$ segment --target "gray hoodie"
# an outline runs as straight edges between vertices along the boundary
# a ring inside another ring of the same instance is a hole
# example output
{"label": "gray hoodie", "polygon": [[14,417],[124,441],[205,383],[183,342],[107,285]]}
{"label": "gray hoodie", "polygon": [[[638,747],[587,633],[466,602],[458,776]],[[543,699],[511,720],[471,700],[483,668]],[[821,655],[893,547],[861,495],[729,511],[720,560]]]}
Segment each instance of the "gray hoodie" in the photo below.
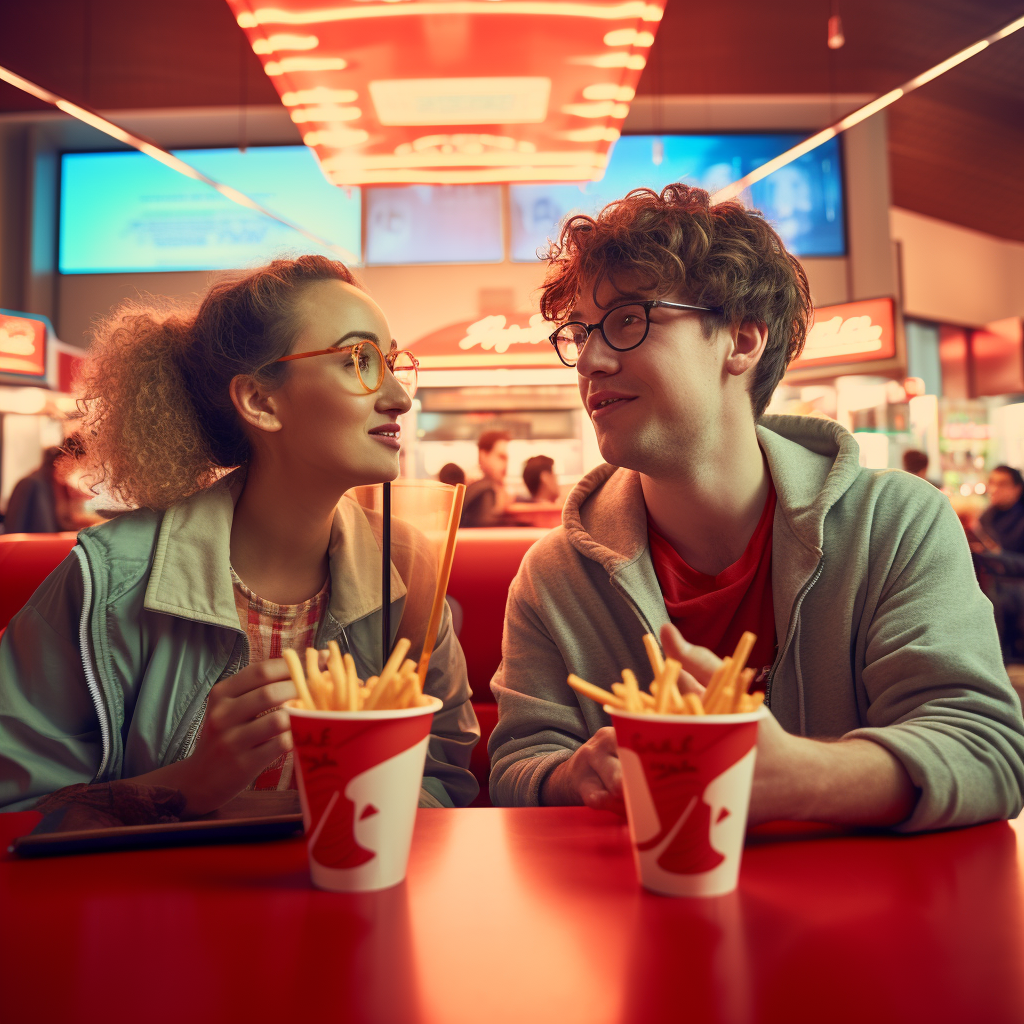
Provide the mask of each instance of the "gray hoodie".
{"label": "gray hoodie", "polygon": [[[921,794],[912,816],[898,828],[910,832],[1013,817],[1021,810],[1024,787],[1024,719],[1001,660],[992,609],[976,582],[966,538],[947,499],[929,483],[901,471],[861,469],[858,444],[836,422],[795,416],[768,416],[756,428],[778,496],[773,528],[772,587],[779,652],[767,683],[767,703],[786,731],[815,738],[868,737],[900,759]],[[648,548],[645,508],[638,473],[605,465],[585,476],[566,502],[562,524],[530,549],[509,592],[501,664],[492,682],[500,717],[489,743],[491,800],[500,805],[536,805],[545,775],[610,720],[598,704],[575,694],[565,682],[570,671],[606,688],[626,666],[650,677],[641,637],[669,621]]]}

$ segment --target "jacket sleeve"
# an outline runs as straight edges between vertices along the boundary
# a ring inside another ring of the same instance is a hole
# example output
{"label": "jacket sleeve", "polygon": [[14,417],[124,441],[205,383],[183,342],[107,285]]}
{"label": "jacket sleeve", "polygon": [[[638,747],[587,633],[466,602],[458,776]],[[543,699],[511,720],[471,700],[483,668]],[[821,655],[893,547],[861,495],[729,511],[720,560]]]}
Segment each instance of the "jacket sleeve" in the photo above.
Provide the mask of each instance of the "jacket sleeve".
{"label": "jacket sleeve", "polygon": [[913,832],[1015,817],[1021,810],[1024,791],[1024,723],[1019,702],[1002,663],[992,607],[978,587],[966,538],[950,505],[938,495],[904,532],[868,629],[863,679],[868,699],[867,726],[847,734],[877,742],[899,758],[920,794],[914,813],[897,830]]}
{"label": "jacket sleeve", "polygon": [[539,603],[530,579],[533,551],[529,553],[512,585],[507,604],[502,646],[502,661],[490,685],[498,706],[498,722],[487,745],[491,760],[490,791],[492,802],[498,806],[540,806],[540,789],[547,775],[586,741],[600,724],[586,722],[575,694],[567,684],[568,667],[547,623],[538,612]]}
{"label": "jacket sleeve", "polygon": [[13,811],[28,809],[40,797],[70,784],[94,782],[102,761],[102,738],[97,710],[90,695],[81,659],[78,635],[83,599],[83,584],[79,559],[72,554],[43,582],[26,605],[14,616],[0,640],[0,810]]}
{"label": "jacket sleeve", "polygon": [[480,788],[469,767],[472,750],[480,738],[480,728],[470,700],[471,694],[464,655],[452,628],[450,609],[445,601],[437,642],[431,656],[424,692],[442,700],[444,706],[434,717],[427,752],[420,806],[467,806],[476,796]]}

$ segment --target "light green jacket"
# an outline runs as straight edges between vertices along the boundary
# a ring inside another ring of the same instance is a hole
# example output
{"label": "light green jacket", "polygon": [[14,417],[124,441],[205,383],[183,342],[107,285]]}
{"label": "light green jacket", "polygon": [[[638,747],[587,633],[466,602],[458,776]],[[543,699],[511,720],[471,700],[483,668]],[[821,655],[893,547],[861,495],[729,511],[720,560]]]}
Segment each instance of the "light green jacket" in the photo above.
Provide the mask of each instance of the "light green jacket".
{"label": "light green jacket", "polygon": [[[902,831],[918,831],[1017,816],[1024,791],[1024,727],[1020,705],[1003,668],[991,605],[978,588],[965,535],[946,497],[927,482],[900,471],[871,471],[860,467],[857,441],[835,422],[806,417],[769,416],[756,429],[778,495],[773,529],[772,588],[779,652],[768,681],[768,705],[787,732],[817,738],[864,737],[881,744],[899,758],[921,795]],[[537,805],[542,779],[609,719],[597,702],[577,696],[565,683],[569,671],[606,688],[628,666],[643,680],[650,676],[641,637],[669,621],[648,548],[645,506],[637,473],[605,465],[585,477],[567,500],[562,525],[530,549],[509,592],[502,663],[492,682],[500,719],[490,740],[492,800],[503,805]]]}
{"label": "light green jacket", "polygon": [[[229,478],[161,513],[139,510],[80,533],[77,545],[11,621],[0,643],[0,810],[29,808],[39,797],[64,786],[138,776],[185,757],[192,749],[213,683],[249,664],[248,639],[239,624],[229,567],[229,538],[234,506]],[[315,643],[322,648],[333,638],[352,653],[362,679],[381,672],[380,548],[369,515],[347,497],[337,507],[329,552],[331,601]],[[468,805],[479,789],[467,765],[480,732],[471,704],[464,658],[446,608],[424,689],[442,700],[445,707],[434,716],[420,804],[430,806]],[[425,573],[409,572],[425,554],[422,536],[396,522],[393,532],[391,631],[398,636],[405,607],[425,608],[434,593]]]}

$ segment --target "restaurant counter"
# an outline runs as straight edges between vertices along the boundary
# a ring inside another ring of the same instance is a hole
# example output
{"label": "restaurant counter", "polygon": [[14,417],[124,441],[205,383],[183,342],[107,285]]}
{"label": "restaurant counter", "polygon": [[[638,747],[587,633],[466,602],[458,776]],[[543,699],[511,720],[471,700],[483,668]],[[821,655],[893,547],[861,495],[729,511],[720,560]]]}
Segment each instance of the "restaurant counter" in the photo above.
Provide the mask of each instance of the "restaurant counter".
{"label": "restaurant counter", "polygon": [[[312,890],[302,840],[68,856],[36,860],[0,859],[0,1018],[7,1024],[37,1021],[245,1022],[330,1020],[392,1024],[576,1024],[650,1024],[678,1020],[701,1022],[1021,1022],[1024,1016],[1024,822],[1001,823],[921,836],[845,833],[828,827],[779,825],[762,828],[749,836],[737,894],[710,900],[671,899],[647,893],[637,885],[625,825],[612,814],[580,808],[501,809],[419,810],[407,882],[378,894],[342,895]],[[34,826],[37,813],[0,814],[1,848]]]}

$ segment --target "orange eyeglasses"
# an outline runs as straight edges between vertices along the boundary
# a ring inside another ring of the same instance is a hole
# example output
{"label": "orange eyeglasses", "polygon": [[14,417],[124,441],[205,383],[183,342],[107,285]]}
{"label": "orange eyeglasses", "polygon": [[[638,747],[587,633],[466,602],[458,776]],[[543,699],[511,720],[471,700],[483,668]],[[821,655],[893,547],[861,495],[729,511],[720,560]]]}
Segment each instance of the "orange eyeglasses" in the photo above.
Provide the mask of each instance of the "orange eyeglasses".
{"label": "orange eyeglasses", "polygon": [[372,393],[381,388],[385,375],[385,367],[390,370],[396,379],[410,397],[414,397],[418,384],[418,360],[409,351],[399,350],[384,355],[376,342],[366,339],[355,344],[288,355],[275,362],[283,362],[327,355],[332,355],[344,359],[343,368],[346,372],[346,379],[351,380],[351,394]]}

